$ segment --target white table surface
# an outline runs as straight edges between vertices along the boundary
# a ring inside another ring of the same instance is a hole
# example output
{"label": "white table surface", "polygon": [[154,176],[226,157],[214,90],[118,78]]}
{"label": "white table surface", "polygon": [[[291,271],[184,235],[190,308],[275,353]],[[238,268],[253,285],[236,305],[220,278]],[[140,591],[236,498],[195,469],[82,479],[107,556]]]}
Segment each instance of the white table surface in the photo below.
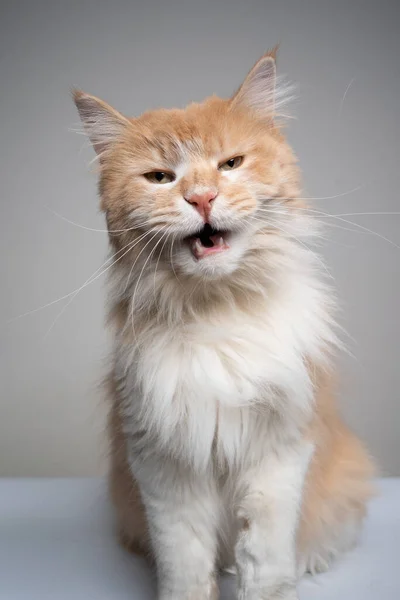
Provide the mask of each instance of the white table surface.
{"label": "white table surface", "polygon": [[[126,552],[117,545],[114,535],[112,513],[107,499],[104,479],[0,479],[0,600],[156,600],[154,576],[143,560]],[[381,495],[372,501],[360,546],[339,562],[330,572],[313,578],[307,576],[300,584],[300,600],[400,600],[400,479],[384,479],[379,482]],[[227,576],[221,579],[221,600],[234,600],[234,577]]]}

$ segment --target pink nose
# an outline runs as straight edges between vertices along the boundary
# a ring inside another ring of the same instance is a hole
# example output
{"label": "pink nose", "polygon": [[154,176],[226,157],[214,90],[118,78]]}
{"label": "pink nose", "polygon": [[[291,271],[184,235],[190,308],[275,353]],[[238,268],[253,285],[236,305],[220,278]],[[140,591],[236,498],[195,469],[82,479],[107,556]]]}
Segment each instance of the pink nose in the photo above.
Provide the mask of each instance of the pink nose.
{"label": "pink nose", "polygon": [[216,191],[209,190],[205,192],[196,194],[194,193],[184,199],[195,208],[203,218],[205,222],[208,220],[212,207],[212,203],[215,199],[217,195]]}

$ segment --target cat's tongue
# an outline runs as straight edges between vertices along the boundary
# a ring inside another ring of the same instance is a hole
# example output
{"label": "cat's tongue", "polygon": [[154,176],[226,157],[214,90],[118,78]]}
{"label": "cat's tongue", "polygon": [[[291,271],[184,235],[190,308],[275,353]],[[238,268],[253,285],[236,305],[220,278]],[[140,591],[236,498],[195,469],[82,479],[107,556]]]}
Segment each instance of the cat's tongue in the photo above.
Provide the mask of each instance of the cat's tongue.
{"label": "cat's tongue", "polygon": [[190,240],[190,248],[193,255],[198,260],[206,257],[211,255],[223,252],[229,248],[221,234],[216,234],[208,237],[205,245],[200,237],[195,237]]}

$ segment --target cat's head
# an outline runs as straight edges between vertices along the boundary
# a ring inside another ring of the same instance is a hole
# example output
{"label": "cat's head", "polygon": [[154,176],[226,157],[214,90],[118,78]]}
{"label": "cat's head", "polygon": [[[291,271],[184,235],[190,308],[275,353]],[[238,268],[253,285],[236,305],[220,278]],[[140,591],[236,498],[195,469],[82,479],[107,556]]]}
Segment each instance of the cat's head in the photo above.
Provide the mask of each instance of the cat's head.
{"label": "cat's head", "polygon": [[101,100],[80,91],[75,91],[74,98],[87,132],[99,157],[101,203],[106,215],[112,245],[122,254],[123,249],[135,246],[150,263],[157,260],[188,277],[218,278],[227,276],[243,265],[248,255],[257,250],[262,235],[266,235],[274,229],[274,215],[267,210],[272,202],[278,203],[284,212],[298,193],[298,174],[294,156],[277,123],[280,99],[276,84],[275,53],[269,53],[258,61],[232,99],[209,98],[200,104],[192,104],[182,110],[154,110],[136,118],[127,118]]}

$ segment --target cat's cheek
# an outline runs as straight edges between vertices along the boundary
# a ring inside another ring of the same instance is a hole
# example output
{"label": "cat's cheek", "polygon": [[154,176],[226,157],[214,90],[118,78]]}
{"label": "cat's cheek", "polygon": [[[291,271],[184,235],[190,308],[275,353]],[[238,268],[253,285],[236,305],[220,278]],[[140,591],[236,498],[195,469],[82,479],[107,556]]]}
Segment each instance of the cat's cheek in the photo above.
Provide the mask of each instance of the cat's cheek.
{"label": "cat's cheek", "polygon": [[239,169],[234,169],[236,170],[228,171],[224,171],[220,174],[223,182],[224,180],[228,183],[233,183],[237,182],[240,177],[240,173]]}

